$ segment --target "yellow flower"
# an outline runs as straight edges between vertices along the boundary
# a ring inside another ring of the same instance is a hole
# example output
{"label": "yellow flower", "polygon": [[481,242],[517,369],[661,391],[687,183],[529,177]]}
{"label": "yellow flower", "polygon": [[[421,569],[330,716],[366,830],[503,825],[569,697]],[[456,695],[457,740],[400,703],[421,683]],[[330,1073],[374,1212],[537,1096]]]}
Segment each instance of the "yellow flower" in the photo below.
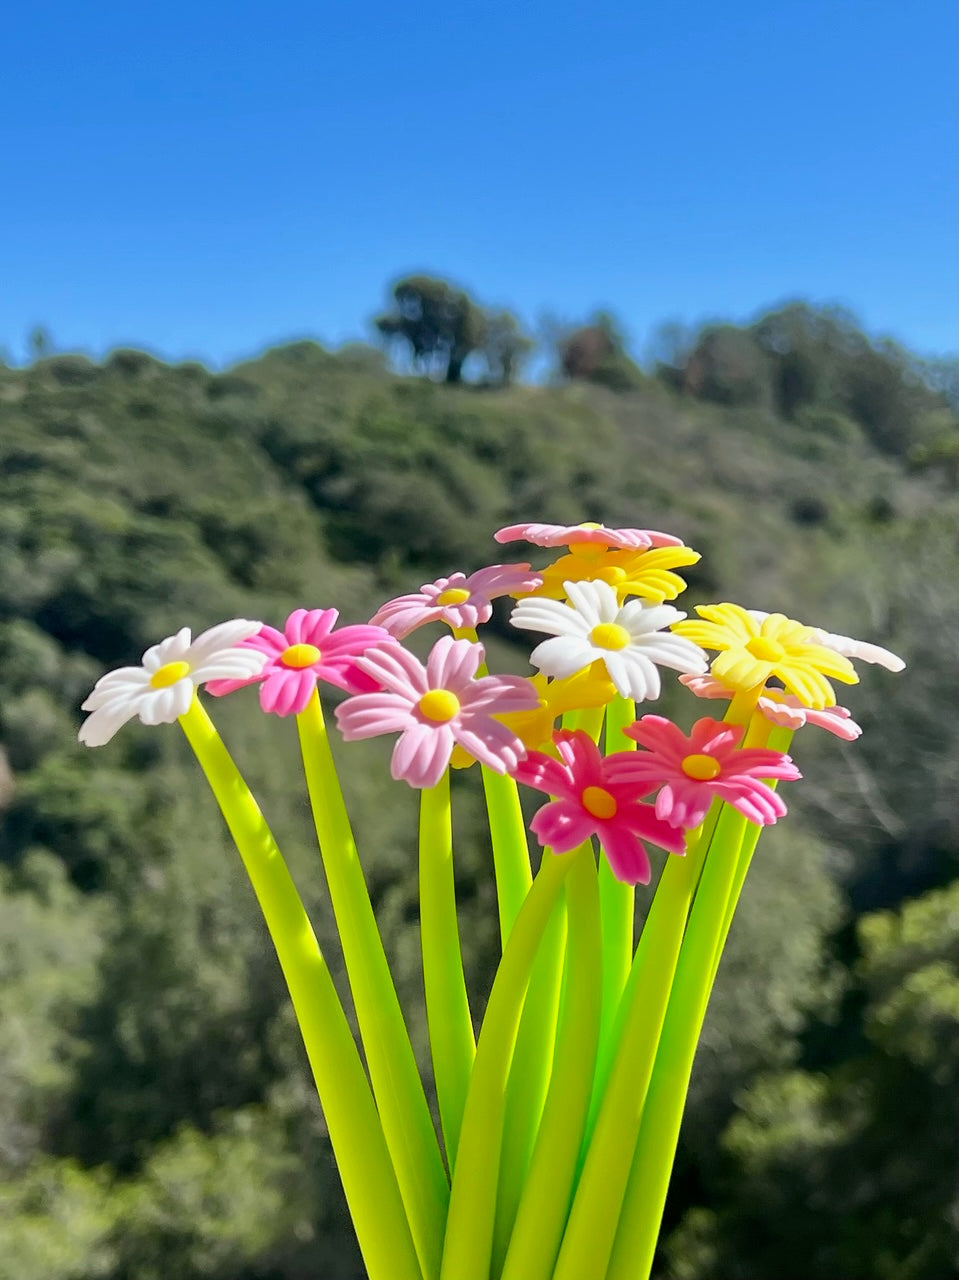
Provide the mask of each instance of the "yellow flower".
{"label": "yellow flower", "polygon": [[756,617],[738,605],[724,604],[696,607],[702,621],[688,620],[674,624],[672,630],[704,648],[720,651],[711,668],[712,675],[734,691],[748,691],[761,687],[771,678],[776,678],[808,708],[819,710],[836,705],[836,698],[826,676],[850,684],[858,683],[858,677],[848,659],[816,641],[816,630],[778,614]]}
{"label": "yellow flower", "polygon": [[620,604],[629,596],[638,596],[656,604],[675,599],[686,587],[685,580],[670,570],[678,567],[695,564],[701,557],[699,553],[684,545],[640,550],[609,549],[591,544],[584,544],[541,571],[543,579],[542,585],[519,598],[538,597],[559,600],[567,599],[564,582],[602,580],[615,589]]}
{"label": "yellow flower", "polygon": [[540,707],[531,711],[507,713],[494,717],[509,726],[528,750],[536,750],[551,742],[555,721],[566,711],[604,706],[616,696],[616,688],[608,678],[603,663],[594,663],[568,678],[550,681],[542,674],[534,675],[531,680],[540,698]]}

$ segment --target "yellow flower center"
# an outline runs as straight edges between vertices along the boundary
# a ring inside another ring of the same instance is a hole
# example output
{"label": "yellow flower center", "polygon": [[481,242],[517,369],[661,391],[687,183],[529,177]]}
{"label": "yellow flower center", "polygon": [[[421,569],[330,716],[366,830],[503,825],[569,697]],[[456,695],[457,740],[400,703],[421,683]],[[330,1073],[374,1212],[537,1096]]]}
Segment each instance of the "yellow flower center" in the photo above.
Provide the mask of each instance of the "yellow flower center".
{"label": "yellow flower center", "polygon": [[632,640],[626,628],[616,623],[603,623],[594,627],[590,633],[590,641],[594,646],[610,650],[620,650],[628,646]]}
{"label": "yellow flower center", "polygon": [[598,559],[605,555],[608,549],[604,544],[593,542],[571,542],[568,546],[569,553],[576,556],[592,559]]}
{"label": "yellow flower center", "polygon": [[722,772],[722,765],[713,757],[707,754],[694,753],[687,756],[681,761],[681,768],[686,775],[694,780],[707,781],[712,780]]}
{"label": "yellow flower center", "polygon": [[774,640],[760,636],[749,641],[746,645],[746,650],[755,658],[760,661],[773,663],[781,661],[785,654],[784,647]]}
{"label": "yellow flower center", "polygon": [[456,716],[460,710],[460,703],[456,695],[446,689],[436,689],[428,692],[419,700],[418,709],[423,716],[432,721],[440,723],[447,722]]}
{"label": "yellow flower center", "polygon": [[442,606],[453,606],[461,604],[470,598],[470,591],[462,588],[448,588],[436,597],[436,604]]}
{"label": "yellow flower center", "polygon": [[583,806],[592,816],[602,819],[609,819],[615,816],[617,809],[617,803],[614,797],[605,789],[597,786],[587,786],[581,794],[581,802]]}
{"label": "yellow flower center", "polygon": [[285,667],[299,669],[311,666],[320,659],[320,650],[314,645],[303,643],[297,643],[286,648],[280,656],[280,661]]}
{"label": "yellow flower center", "polygon": [[173,661],[160,667],[150,678],[150,685],[157,689],[169,687],[190,673],[190,665],[184,661]]}

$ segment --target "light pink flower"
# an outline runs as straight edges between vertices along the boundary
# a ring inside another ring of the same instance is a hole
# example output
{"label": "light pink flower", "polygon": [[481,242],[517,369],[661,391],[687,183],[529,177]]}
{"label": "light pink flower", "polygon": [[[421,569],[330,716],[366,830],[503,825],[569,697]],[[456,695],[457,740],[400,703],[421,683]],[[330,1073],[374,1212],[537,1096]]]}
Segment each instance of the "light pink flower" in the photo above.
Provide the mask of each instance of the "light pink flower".
{"label": "light pink flower", "polygon": [[783,800],[762,779],[797,780],[801,775],[787,754],[765,748],[737,748],[745,730],[707,717],[696,722],[689,736],[664,717],[648,714],[623,730],[645,750],[624,754],[628,761],[621,766],[621,776],[644,788],[643,794],[660,787],[655,802],[655,814],[676,828],[692,828],[701,824],[715,795],[758,825],[770,825],[787,812]]}
{"label": "light pink flower", "polygon": [[401,733],[392,754],[391,775],[419,789],[436,785],[448,765],[455,745],[500,774],[512,771],[527,752],[516,734],[492,716],[533,709],[540,702],[531,681],[519,676],[474,676],[485,654],[481,644],[445,636],[435,643],[425,665],[396,643],[372,650],[358,663],[383,691],[351,697],[335,709],[337,722],[345,740],[351,741],[393,732]]}
{"label": "light pink flower", "polygon": [[542,584],[542,576],[531,571],[528,563],[510,565],[492,565],[468,575],[458,572],[422,586],[419,592],[398,597],[385,603],[371,619],[371,624],[383,626],[395,639],[401,639],[418,627],[440,619],[454,629],[473,628],[489,620],[492,612],[491,601],[497,597],[534,590]]}
{"label": "light pink flower", "polygon": [[298,609],[289,615],[282,633],[271,626],[263,626],[257,634],[244,641],[242,647],[256,649],[267,656],[260,673],[247,679],[211,681],[206,687],[213,696],[221,696],[261,680],[260,701],[263,710],[283,716],[301,713],[308,704],[318,681],[322,680],[350,693],[372,691],[380,686],[358,666],[358,661],[373,645],[394,643],[388,633],[382,628],[368,624],[348,625],[333,633],[338,616],[337,609]]}
{"label": "light pink flower", "polygon": [[524,540],[539,546],[550,547],[591,543],[601,547],[609,547],[623,549],[644,549],[654,546],[683,546],[681,538],[656,531],[631,528],[614,529],[592,522],[570,526],[529,522],[505,527],[494,534],[495,541],[502,543],[518,540]]}
{"label": "light pink flower", "polygon": [[[851,718],[851,713],[847,708],[837,705],[821,710],[814,710],[807,707],[794,695],[778,690],[767,689],[757,702],[757,709],[766,719],[779,726],[795,730],[807,724],[819,727],[846,741],[854,741],[862,735],[862,727]],[[709,699],[731,699],[733,691],[714,677],[708,675],[680,675],[680,682],[698,697]]]}
{"label": "light pink flower", "polygon": [[677,855],[686,852],[682,834],[654,814],[653,806],[642,802],[643,791],[625,777],[624,767],[633,759],[635,752],[621,752],[604,758],[588,734],[579,730],[555,732],[554,739],[560,761],[535,750],[512,772],[517,781],[550,794],[554,799],[539,809],[529,824],[542,843],[557,853],[565,853],[596,834],[616,878],[628,884],[648,883],[652,872],[643,840],[649,840]]}

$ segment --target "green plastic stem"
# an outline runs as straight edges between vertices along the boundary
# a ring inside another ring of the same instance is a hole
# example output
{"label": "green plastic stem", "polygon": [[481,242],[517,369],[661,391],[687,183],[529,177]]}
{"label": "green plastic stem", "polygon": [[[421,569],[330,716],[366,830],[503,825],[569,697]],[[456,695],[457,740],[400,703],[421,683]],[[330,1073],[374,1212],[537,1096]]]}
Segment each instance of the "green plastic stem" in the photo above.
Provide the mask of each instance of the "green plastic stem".
{"label": "green plastic stem", "polygon": [[438,1273],[449,1194],[449,1187],[433,1123],[370,899],[335,767],[319,698],[315,691],[306,709],[296,719],[307,786],[322,859],[373,1089],[420,1263],[426,1277]]}
{"label": "green plastic stem", "polygon": [[543,1114],[502,1271],[502,1280],[551,1280],[568,1213],[593,1076],[599,1026],[599,1010],[596,997],[601,975],[601,933],[597,879],[591,860],[577,858],[566,882],[566,907],[569,918],[566,982],[553,1071]]}
{"label": "green plastic stem", "polygon": [[585,1138],[581,1172],[553,1280],[603,1280],[612,1249],[654,1064],[691,901],[699,875],[701,860],[692,850],[683,857],[669,857],[646,923],[627,987],[628,997],[616,1022],[613,1055],[597,1068],[591,1107],[596,1120]]}
{"label": "green plastic stem", "polygon": [[527,831],[515,780],[482,766],[482,776],[488,814],[497,894],[501,945],[504,950],[513,924],[532,883]]}
{"label": "green plastic stem", "polygon": [[714,958],[747,824],[745,817],[724,804],[708,851],[680,954],[647,1096],[606,1280],[647,1280],[652,1265],[693,1062],[712,983]]}
{"label": "green plastic stem", "polygon": [[420,792],[419,861],[420,930],[427,1020],[439,1109],[449,1169],[452,1177],[455,1168],[465,1103],[476,1050],[462,959],[454,885],[449,773],[447,769],[439,783]]}
{"label": "green plastic stem", "polygon": [[554,906],[535,960],[521,1019],[508,1082],[492,1253],[492,1275],[498,1275],[506,1253],[549,1087],[556,1038],[565,961],[567,957],[567,906],[561,896]]}
{"label": "green plastic stem", "polygon": [[[620,881],[614,875],[606,858],[603,854],[599,861],[599,893],[603,940],[602,951],[602,980],[600,1046],[604,1045],[610,1036],[632,963],[635,901],[635,887]],[[605,755],[636,748],[636,742],[624,734],[623,728],[634,722],[636,715],[634,701],[618,695],[607,707],[605,730]]]}
{"label": "green plastic stem", "polygon": [[195,700],[179,721],[206,777],[240,853],[269,930],[288,987],[318,1091],[353,1223],[370,1280],[424,1280],[380,1120],[349,1025],[301,900],[263,815],[203,707]]}
{"label": "green plastic stem", "polygon": [[593,859],[592,849],[588,841],[575,853],[558,856],[547,850],[513,929],[496,975],[485,1014],[463,1118],[458,1158],[454,1171],[440,1280],[489,1280],[507,1080],[534,960],[555,903],[576,858]]}

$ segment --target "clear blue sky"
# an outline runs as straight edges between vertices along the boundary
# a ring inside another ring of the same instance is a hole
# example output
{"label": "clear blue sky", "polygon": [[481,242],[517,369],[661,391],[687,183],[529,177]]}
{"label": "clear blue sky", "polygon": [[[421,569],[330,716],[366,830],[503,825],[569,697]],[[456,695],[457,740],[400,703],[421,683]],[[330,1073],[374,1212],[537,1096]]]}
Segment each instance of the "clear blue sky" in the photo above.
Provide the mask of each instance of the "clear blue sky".
{"label": "clear blue sky", "polygon": [[795,295],[849,305],[872,332],[890,334],[929,354],[955,349],[955,21],[953,0],[614,0],[445,4],[222,3],[218,0],[25,4],[20,0],[0,29],[0,346],[20,360],[31,325],[47,325],[58,348],[100,353],[116,344],[139,344],[170,358],[195,356],[220,365],[292,336],[311,335],[330,343],[368,335],[368,317],[384,305],[386,282],[414,268],[454,277],[485,302],[511,305],[531,326],[545,310],[574,320],[601,303],[619,313],[639,352],[660,321],[748,316],[766,305]]}

